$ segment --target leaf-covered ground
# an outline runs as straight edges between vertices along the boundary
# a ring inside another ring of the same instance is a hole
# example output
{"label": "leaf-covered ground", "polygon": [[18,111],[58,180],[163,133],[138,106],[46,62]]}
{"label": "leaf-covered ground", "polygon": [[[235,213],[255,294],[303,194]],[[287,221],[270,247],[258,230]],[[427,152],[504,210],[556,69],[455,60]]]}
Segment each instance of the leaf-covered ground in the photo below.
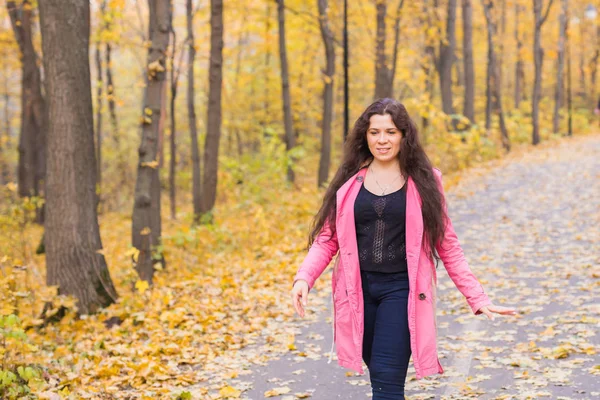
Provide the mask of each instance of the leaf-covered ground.
{"label": "leaf-covered ground", "polygon": [[[596,136],[583,139],[567,140],[560,145],[510,157],[482,168],[469,170],[457,185],[448,191],[451,216],[470,264],[495,303],[516,306],[521,314],[514,317],[496,317],[495,322],[471,314],[464,299],[440,265],[438,312],[440,357],[446,373],[417,381],[411,365],[406,387],[408,399],[538,399],[587,399],[600,397],[600,361],[598,357],[600,308],[600,139]],[[368,377],[348,373],[334,362],[327,364],[331,340],[329,290],[330,272],[320,278],[319,295],[310,299],[312,312],[307,321],[295,318],[286,330],[271,333],[278,359],[261,366],[239,365],[252,371],[229,381],[232,388],[244,390],[240,398],[260,399],[281,393],[281,399],[294,399],[309,394],[314,399],[364,399],[370,394]],[[265,354],[264,349],[254,348],[246,351],[255,354],[257,364]]]}
{"label": "leaf-covered ground", "polygon": [[[44,385],[33,388],[42,398],[159,399],[282,398],[345,399],[364,398],[368,391],[368,376],[353,376],[335,364],[326,364],[331,339],[329,295],[330,269],[324,273],[310,299],[310,311],[303,321],[293,314],[289,298],[292,277],[305,255],[306,233],[323,194],[302,181],[295,190],[246,181],[261,189],[251,198],[233,187],[223,193],[214,224],[192,228],[185,209],[177,222],[164,218],[164,245],[167,269],[156,274],[154,287],[141,286],[131,265],[129,215],[105,214],[100,219],[105,254],[120,300],[97,315],[77,319],[72,311],[59,323],[27,331],[27,343],[7,341],[7,363],[40,366],[44,369]],[[598,379],[600,363],[596,356],[598,316],[599,241],[600,137],[587,136],[515,154],[459,177],[445,174],[452,217],[473,269],[496,302],[518,306],[523,315],[490,321],[470,315],[465,302],[440,267],[439,348],[446,374],[416,382],[411,368],[407,385],[409,398],[540,398],[589,398],[594,396],[592,382]],[[35,228],[18,233],[23,246],[10,249],[0,242],[5,255],[1,260],[2,314],[18,313],[25,325],[35,325],[45,298],[73,310],[74,302],[45,287],[43,256],[30,256],[42,232]]]}

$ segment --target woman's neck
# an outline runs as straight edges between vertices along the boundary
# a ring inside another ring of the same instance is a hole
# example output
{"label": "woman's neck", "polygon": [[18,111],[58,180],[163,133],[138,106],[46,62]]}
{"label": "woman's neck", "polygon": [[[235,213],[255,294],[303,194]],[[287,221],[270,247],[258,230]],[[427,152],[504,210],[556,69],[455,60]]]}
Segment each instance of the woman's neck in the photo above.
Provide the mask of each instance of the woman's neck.
{"label": "woman's neck", "polygon": [[370,165],[375,171],[386,173],[396,172],[400,170],[400,165],[398,160],[397,159],[391,160],[387,162],[382,162],[374,158]]}

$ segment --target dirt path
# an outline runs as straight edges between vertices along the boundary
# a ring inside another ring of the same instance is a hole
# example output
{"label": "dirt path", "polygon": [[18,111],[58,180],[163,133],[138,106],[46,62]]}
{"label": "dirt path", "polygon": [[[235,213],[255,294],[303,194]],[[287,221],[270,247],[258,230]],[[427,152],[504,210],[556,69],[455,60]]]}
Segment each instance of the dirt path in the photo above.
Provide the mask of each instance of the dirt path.
{"label": "dirt path", "polygon": [[[407,398],[412,399],[453,399],[600,398],[600,361],[597,353],[600,342],[598,335],[600,284],[600,136],[565,141],[554,147],[532,151],[519,158],[501,162],[490,170],[473,170],[455,187],[447,193],[451,217],[470,265],[495,303],[517,306],[521,313],[520,317],[497,318],[494,322],[471,314],[463,297],[450,280],[441,263],[438,269],[439,281],[438,319],[439,353],[445,373],[417,381],[411,366],[407,381]],[[313,297],[313,324],[297,319],[291,328],[297,348],[278,359],[250,369],[250,374],[233,379],[232,384],[246,382],[248,388],[240,397],[247,399],[264,399],[266,391],[281,388],[289,393],[274,397],[293,400],[302,392],[317,400],[342,399],[364,399],[371,395],[367,376],[349,374],[334,361],[328,365],[327,358],[331,343],[330,309],[326,284],[320,286],[323,301]],[[319,279],[329,281],[329,270]]]}

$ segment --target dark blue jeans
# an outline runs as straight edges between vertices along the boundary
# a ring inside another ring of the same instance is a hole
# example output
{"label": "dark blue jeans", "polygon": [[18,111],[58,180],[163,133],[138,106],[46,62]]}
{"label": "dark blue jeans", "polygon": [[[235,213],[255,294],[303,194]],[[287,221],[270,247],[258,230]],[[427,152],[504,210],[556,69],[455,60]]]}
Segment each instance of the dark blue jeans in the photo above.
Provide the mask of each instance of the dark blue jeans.
{"label": "dark blue jeans", "polygon": [[404,387],[411,353],[407,311],[409,287],[408,277],[406,273],[382,273],[361,271],[362,284],[364,300],[364,321],[363,358],[369,370],[373,396],[372,400],[404,400]]}

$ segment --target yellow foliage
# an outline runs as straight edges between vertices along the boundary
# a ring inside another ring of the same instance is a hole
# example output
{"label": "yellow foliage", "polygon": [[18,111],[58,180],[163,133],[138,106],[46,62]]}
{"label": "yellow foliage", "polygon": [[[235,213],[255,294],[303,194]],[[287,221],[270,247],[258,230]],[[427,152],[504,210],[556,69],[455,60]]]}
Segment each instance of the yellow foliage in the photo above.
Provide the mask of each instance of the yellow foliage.
{"label": "yellow foliage", "polygon": [[231,398],[239,398],[241,394],[241,391],[234,388],[230,386],[225,386],[219,390],[219,394],[224,398],[226,399]]}
{"label": "yellow foliage", "polygon": [[143,167],[149,167],[154,169],[158,168],[159,164],[157,160],[153,160],[153,161],[146,162],[142,162],[141,165]]}
{"label": "yellow foliage", "polygon": [[165,67],[163,67],[159,59],[156,60],[148,64],[147,68],[149,80],[155,77],[158,73],[163,72],[165,71]]}
{"label": "yellow foliage", "polygon": [[136,289],[142,294],[148,289],[149,285],[147,281],[142,280],[138,280],[135,285]]}
{"label": "yellow foliage", "polygon": [[136,247],[132,247],[124,253],[126,255],[124,256],[132,257],[133,261],[136,262],[137,262],[139,254],[139,249],[135,248]]}
{"label": "yellow foliage", "polygon": [[[310,15],[317,15],[315,2],[292,0],[287,5],[298,13],[286,13],[294,126],[298,136],[298,148],[288,153],[279,137],[283,135],[275,8],[271,6],[271,31],[266,31],[266,4],[243,0],[225,9],[225,55],[223,89],[223,127],[219,160],[218,195],[213,224],[192,226],[190,151],[184,94],[177,97],[178,159],[185,164],[176,177],[178,192],[178,220],[168,219],[168,207],[163,207],[163,241],[167,262],[165,269],[157,262],[152,291],[147,282],[139,280],[131,262],[138,260],[139,250],[131,247],[130,192],[138,160],[134,155],[139,142],[139,124],[151,124],[160,116],[147,107],[140,114],[139,103],[145,84],[141,73],[150,43],[136,32],[137,11],[124,0],[110,0],[105,18],[111,28],[96,27],[96,39],[116,45],[112,64],[116,78],[114,95],[119,113],[119,130],[103,146],[103,178],[101,194],[104,201],[122,197],[121,209],[100,215],[102,250],[119,296],[118,302],[94,315],[75,318],[75,299],[58,295],[57,287],[45,286],[45,257],[34,254],[44,228],[30,223],[36,207],[28,200],[19,200],[15,182],[2,187],[0,222],[0,315],[19,313],[25,326],[40,326],[43,322],[39,317],[45,301],[54,303],[47,316],[66,306],[69,314],[59,323],[26,331],[30,342],[18,359],[9,354],[8,363],[44,364],[53,380],[44,389],[79,396],[122,398],[154,390],[154,399],[169,395],[163,388],[201,383],[214,378],[217,360],[252,344],[257,330],[274,329],[270,345],[286,352],[297,351],[295,340],[282,328],[292,317],[288,299],[290,279],[304,255],[309,224],[324,192],[315,188],[320,145],[323,82],[342,83],[340,67],[333,78],[323,74],[324,58],[318,24],[309,22]],[[488,132],[482,127],[485,102],[485,61],[476,64],[478,125],[470,126],[463,118],[459,123],[460,132],[449,132],[449,120],[440,107],[437,76],[432,75],[436,95],[430,99],[423,67],[430,61],[424,51],[426,43],[439,44],[442,21],[424,30],[418,18],[403,18],[400,49],[394,91],[419,126],[427,118],[428,128],[419,133],[434,164],[445,172],[445,184],[452,185],[456,179],[447,174],[502,155],[497,118]],[[350,119],[354,120],[373,98],[373,33],[375,29],[374,7],[367,2],[350,10],[350,22],[353,27]],[[206,64],[209,48],[207,19],[210,7],[199,7],[196,22],[196,85],[199,131],[203,140],[208,79]],[[0,27],[0,68],[11,87],[11,102],[16,103],[20,64],[12,31]],[[530,142],[530,102],[524,100],[518,109],[511,109],[506,121],[513,144]],[[332,131],[332,172],[339,164],[342,146],[342,98],[337,93]],[[503,66],[508,87],[517,55],[509,34],[506,44]],[[592,130],[588,110],[580,103],[573,120],[576,133]],[[481,55],[487,51],[483,25],[475,23],[474,52]],[[241,391],[217,382],[214,390],[223,398],[239,398]],[[339,35],[340,4],[331,1],[329,12],[335,34]],[[542,140],[550,140],[551,112],[542,112]],[[293,165],[297,175],[296,188],[284,180],[288,165]],[[148,77],[166,71],[158,60],[147,65]],[[563,358],[575,349],[565,348],[547,351],[548,358]],[[420,2],[406,2],[407,12],[421,13]],[[523,46],[520,55],[525,62],[531,62],[531,46]],[[181,41],[185,20],[175,20],[176,35]],[[159,159],[140,164],[152,168],[159,167]],[[504,103],[512,105],[512,94],[506,89]],[[117,318],[121,323],[108,329],[106,322]],[[180,90],[183,94],[187,70],[181,77]],[[455,103],[458,111],[462,103],[457,89]],[[542,110],[551,111],[552,102],[542,103]],[[523,24],[524,33],[531,34],[531,26]],[[573,58],[578,59],[578,46],[573,46]],[[14,133],[19,120],[15,117],[11,124]],[[553,70],[545,67],[544,78],[548,78]],[[265,393],[276,397],[282,388]],[[236,371],[226,371],[223,375],[234,376]],[[116,165],[121,156],[125,165]]]}

